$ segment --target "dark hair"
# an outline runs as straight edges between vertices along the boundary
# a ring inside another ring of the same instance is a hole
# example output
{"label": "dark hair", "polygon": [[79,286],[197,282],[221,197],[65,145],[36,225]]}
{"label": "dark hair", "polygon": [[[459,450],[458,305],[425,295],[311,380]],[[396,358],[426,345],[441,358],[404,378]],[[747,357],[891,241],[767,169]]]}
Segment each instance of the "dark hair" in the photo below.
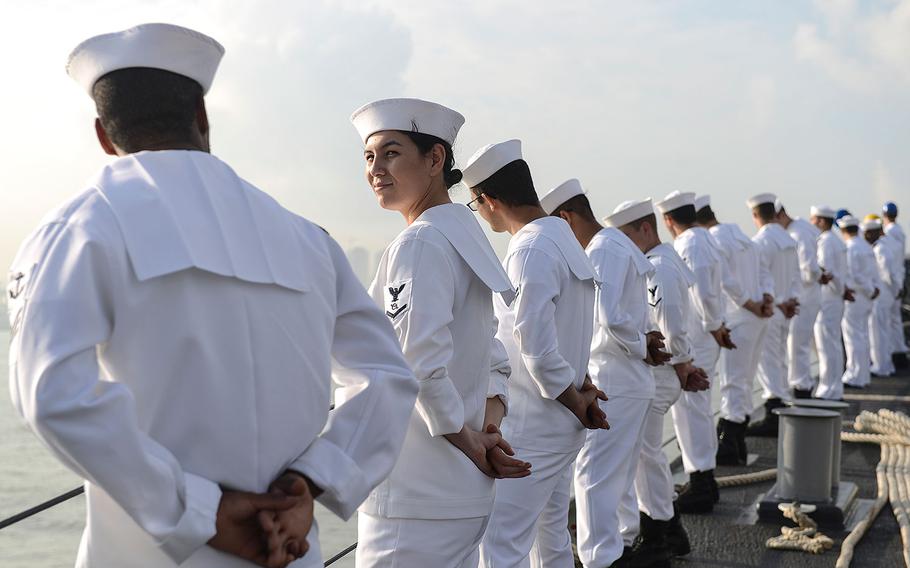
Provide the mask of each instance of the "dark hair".
{"label": "dark hair", "polygon": [[653,212],[643,217],[636,220],[626,224],[634,230],[638,231],[645,222],[649,223],[653,230],[657,231],[657,221],[656,216]]}
{"label": "dark hair", "polygon": [[753,209],[757,214],[760,219],[765,222],[772,222],[776,217],[776,211],[774,203],[762,203],[753,208]]}
{"label": "dark hair", "polygon": [[94,84],[92,92],[99,119],[110,140],[118,147],[129,153],[141,150],[149,143],[164,139],[170,141],[190,141],[198,104],[203,96],[201,84],[182,75],[159,69],[137,67],[117,70],[104,75]]}
{"label": "dark hair", "polygon": [[825,224],[827,229],[833,228],[834,224],[834,219],[831,217],[816,216],[817,218],[818,219],[824,221]]}
{"label": "dark hair", "polygon": [[554,210],[550,215],[558,217],[560,212],[573,212],[577,214],[586,221],[591,222],[596,222],[597,220],[593,212],[588,199],[585,194],[580,194],[571,198]]}
{"label": "dark hair", "polygon": [[445,154],[443,169],[443,178],[447,188],[450,188],[461,181],[462,177],[462,171],[453,167],[455,163],[452,146],[447,142],[435,136],[424,133],[412,131],[402,131],[417,147],[420,152],[425,155],[429,153],[435,145],[439,144],[443,146]]}
{"label": "dark hair", "polygon": [[696,222],[699,224],[706,224],[710,222],[716,222],[716,217],[710,205],[708,205],[696,211]]}
{"label": "dark hair", "polygon": [[689,226],[696,223],[696,211],[694,205],[684,205],[665,213],[677,224]]}
{"label": "dark hair", "polygon": [[535,190],[528,165],[522,158],[511,162],[500,169],[478,185],[472,188],[476,194],[482,193],[511,206],[539,206],[540,202]]}
{"label": "dark hair", "polygon": [[843,230],[847,232],[847,234],[852,235],[857,235],[859,231],[859,230],[858,226],[854,225],[846,227]]}

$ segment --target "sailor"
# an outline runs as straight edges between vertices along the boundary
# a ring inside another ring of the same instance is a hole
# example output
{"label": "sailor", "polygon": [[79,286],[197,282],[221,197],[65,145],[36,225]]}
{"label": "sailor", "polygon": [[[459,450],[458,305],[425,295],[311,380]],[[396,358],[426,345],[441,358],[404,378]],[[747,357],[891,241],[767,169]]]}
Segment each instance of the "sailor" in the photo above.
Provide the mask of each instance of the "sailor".
{"label": "sailor", "polygon": [[722,281],[726,302],[727,323],[730,329],[731,339],[738,347],[734,350],[723,350],[720,359],[720,370],[718,374],[721,395],[720,404],[720,418],[717,428],[718,436],[717,463],[721,465],[745,465],[748,453],[744,435],[753,409],[752,402],[753,383],[757,370],[768,319],[772,314],[773,307],[770,296],[763,294],[763,290],[772,288],[770,271],[761,263],[758,247],[735,223],[719,223],[710,203],[710,196],[696,197],[697,223],[710,231],[726,263]]}
{"label": "sailor", "polygon": [[512,234],[504,264],[518,295],[510,306],[498,297],[494,301],[499,323],[498,337],[506,347],[512,367],[509,389],[510,411],[503,423],[503,433],[515,449],[516,458],[534,464],[530,477],[497,481],[493,512],[481,548],[481,565],[490,568],[533,566],[572,566],[573,557],[567,523],[574,460],[585,440],[585,430],[609,427],[598,402],[606,398],[587,375],[594,322],[595,270],[564,220],[548,216],[540,206],[527,163],[522,159],[520,140],[511,140],[481,148],[470,158],[464,170],[464,183],[472,190],[471,204],[494,231]]}
{"label": "sailor", "polygon": [[851,215],[843,216],[837,223],[847,246],[847,269],[852,278],[855,302],[846,301],[842,327],[846,357],[846,368],[842,376],[843,386],[853,388],[864,388],[870,381],[870,349],[868,320],[872,310],[872,303],[879,294],[877,268],[873,249],[859,234],[859,220]]}
{"label": "sailor", "polygon": [[746,204],[752,211],[753,221],[759,230],[752,240],[758,245],[762,265],[770,272],[772,288],[766,288],[761,291],[773,300],[775,308],[768,324],[759,361],[758,377],[763,389],[765,416],[762,420],[754,423],[747,429],[747,435],[760,436],[776,436],[778,421],[774,409],[783,406],[791,397],[787,382],[787,339],[790,319],[798,312],[799,268],[796,242],[776,220],[775,194],[763,193],[750,198]]}
{"label": "sailor", "polygon": [[815,342],[818,350],[819,372],[819,381],[814,393],[815,397],[824,399],[843,400],[843,388],[842,377],[844,366],[844,356],[841,326],[845,302],[853,302],[853,291],[848,287],[849,275],[847,268],[846,246],[834,231],[834,220],[835,212],[830,206],[812,206],[810,213],[810,220],[821,232],[817,242],[819,267],[822,271],[822,284],[820,308],[814,326]]}
{"label": "sailor", "polygon": [[[730,331],[724,324],[725,310],[721,281],[723,266],[723,258],[709,232],[696,224],[695,193],[674,191],[654,206],[662,215],[665,226],[674,238],[674,248],[695,276],[695,282],[689,291],[692,308],[689,323],[689,337],[693,348],[694,364],[705,371],[710,381],[714,378],[721,347],[731,349],[736,347],[730,338]],[[716,431],[712,409],[710,388],[697,392],[683,392],[671,410],[678,441],[681,449],[683,465],[690,478],[688,488],[680,494],[677,504],[681,512],[709,512],[720,497],[714,477],[717,447]]]}
{"label": "sailor", "polygon": [[455,167],[452,146],[465,117],[455,111],[433,102],[401,98],[375,101],[357,109],[350,118],[364,144],[366,178],[382,208],[401,213],[407,226],[384,251],[370,293],[394,326],[406,358],[421,385],[400,458],[388,478],[373,491],[361,507],[358,522],[357,567],[403,565],[408,566],[477,567],[479,546],[493,503],[493,478],[527,476],[529,465],[508,456],[512,451],[497,429],[506,410],[509,359],[504,347],[497,338],[492,293],[510,304],[516,293],[473,213],[465,205],[452,203],[448,190],[462,178]]}
{"label": "sailor", "polygon": [[[211,85],[224,49],[214,39],[192,30],[166,24],[145,24],[125,31],[93,37],[74,48],[67,71],[93,98],[99,115],[94,126],[102,149],[115,158],[78,195],[48,215],[22,246],[12,266],[10,376],[13,403],[53,454],[86,482],[87,520],[76,566],[195,567],[322,566],[315,525],[311,531],[312,496],[346,519],[394,466],[418,390],[388,321],[358,282],[340,247],[319,227],[285,209],[209,152],[209,124],[203,97]],[[346,389],[346,402],[329,415],[332,378]]]}
{"label": "sailor", "polygon": [[874,301],[868,324],[871,360],[870,373],[875,376],[890,376],[894,374],[895,368],[892,359],[893,340],[888,335],[891,330],[891,317],[892,299],[897,297],[898,274],[895,259],[897,251],[894,245],[896,242],[883,232],[881,219],[876,215],[870,215],[860,224],[864,239],[873,247],[881,293]]}
{"label": "sailor", "polygon": [[[694,392],[708,388],[707,374],[693,365],[694,356],[688,333],[691,307],[689,289],[695,282],[695,276],[672,247],[660,241],[652,201],[648,200],[622,202],[604,221],[607,226],[617,227],[645,254],[654,269],[648,273],[647,284],[650,324],[661,332],[671,357],[666,364],[651,368],[655,382],[655,395],[645,420],[634,486],[640,518],[640,528],[630,551],[627,566],[659,566],[668,563],[667,556],[675,557],[689,554],[691,546],[674,503],[674,488],[672,475],[663,447],[663,428],[665,416],[683,390]],[[626,505],[623,501],[620,512],[625,513]]]}
{"label": "sailor", "polygon": [[901,309],[901,304],[905,294],[904,288],[906,271],[905,265],[906,247],[906,236],[901,226],[897,223],[896,219],[898,212],[897,206],[892,202],[886,202],[883,208],[883,230],[888,237],[894,239],[896,252],[895,264],[898,275],[898,280],[896,284],[898,295],[893,301],[892,306],[891,326],[888,334],[893,340],[892,350],[899,360],[906,364],[908,349],[904,334]]}
{"label": "sailor", "polygon": [[[670,357],[663,349],[662,335],[650,324],[646,287],[647,276],[654,271],[651,263],[625,234],[613,227],[604,228],[596,219],[579,180],[570,179],[541,197],[541,205],[548,214],[565,220],[592,262],[601,286],[596,296],[594,333],[588,370],[595,386],[605,392],[609,400],[601,406],[614,424],[610,430],[590,430],[576,461],[574,481],[579,558],[585,566],[610,566],[623,555],[623,563],[628,563],[639,520],[638,507],[630,493],[636,473],[644,424],[654,392],[654,379],[648,366],[664,363]],[[620,518],[622,499],[629,499],[623,508],[631,518]],[[655,546],[661,556],[666,557],[665,546]]]}
{"label": "sailor", "polygon": [[777,221],[797,243],[797,252],[801,285],[798,297],[799,311],[790,321],[787,344],[788,382],[795,398],[811,398],[815,383],[810,371],[811,361],[811,352],[814,341],[813,328],[820,308],[822,279],[825,278],[818,264],[817,240],[821,232],[813,225],[804,219],[791,217],[778,198],[775,205],[777,212]]}

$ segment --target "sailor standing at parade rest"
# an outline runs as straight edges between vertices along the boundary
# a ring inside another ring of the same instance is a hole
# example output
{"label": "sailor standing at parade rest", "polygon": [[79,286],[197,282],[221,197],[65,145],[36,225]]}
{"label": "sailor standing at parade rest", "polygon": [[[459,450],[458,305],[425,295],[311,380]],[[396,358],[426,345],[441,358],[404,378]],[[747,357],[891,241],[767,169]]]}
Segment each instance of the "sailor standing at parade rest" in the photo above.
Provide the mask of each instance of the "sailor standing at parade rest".
{"label": "sailor standing at parade rest", "polygon": [[644,253],[654,269],[647,276],[647,296],[650,324],[662,333],[670,358],[665,364],[651,368],[655,382],[655,395],[645,420],[634,486],[640,517],[640,531],[628,556],[628,566],[648,566],[667,561],[667,556],[678,557],[689,553],[690,545],[679,515],[674,506],[674,484],[668,461],[663,450],[663,428],[665,416],[682,391],[700,391],[709,387],[706,374],[692,364],[694,359],[688,333],[691,307],[689,289],[695,282],[695,276],[672,247],[660,241],[652,202],[649,198],[641,201],[628,201],[620,204],[604,221],[607,226],[617,227]]}
{"label": "sailor standing at parade rest", "polygon": [[637,468],[642,430],[654,392],[654,380],[648,365],[661,364],[670,358],[663,348],[662,335],[651,326],[646,295],[646,278],[654,269],[643,254],[625,234],[613,227],[604,228],[597,221],[584,190],[578,180],[572,178],[541,197],[541,205],[548,214],[565,220],[590,259],[601,285],[595,296],[594,333],[588,370],[595,386],[604,391],[609,400],[601,406],[613,422],[610,430],[590,430],[576,461],[574,481],[579,558],[585,566],[609,566],[629,549],[638,531],[638,506],[630,492]]}
{"label": "sailor standing at parade rest", "polygon": [[777,221],[797,243],[797,252],[801,287],[798,297],[799,311],[790,321],[789,326],[787,350],[788,356],[788,382],[795,398],[811,398],[815,383],[811,374],[811,349],[814,342],[813,328],[820,308],[821,296],[821,285],[828,280],[818,265],[817,239],[821,234],[816,227],[804,219],[791,217],[778,198],[775,204],[777,212]]}
{"label": "sailor standing at parade rest", "polygon": [[[713,239],[705,229],[696,225],[695,193],[674,191],[654,206],[661,213],[666,228],[674,238],[674,248],[695,276],[695,282],[690,289],[691,309],[689,324],[689,337],[692,344],[695,365],[706,372],[709,380],[714,378],[721,347],[729,349],[736,348],[724,323],[725,311],[722,283],[723,259]],[[680,494],[677,505],[682,512],[709,512],[720,498],[713,472],[716,463],[717,441],[710,389],[696,392],[683,392],[671,410],[677,437],[681,450],[684,469],[690,476],[688,488]]]}
{"label": "sailor standing at parade rest", "polygon": [[873,302],[872,312],[869,317],[869,336],[871,361],[870,374],[877,376],[889,376],[894,374],[895,368],[892,359],[893,340],[888,336],[891,329],[891,300],[897,296],[897,273],[894,259],[897,253],[894,243],[883,231],[881,219],[876,216],[871,216],[862,222],[860,226],[864,238],[873,248],[881,293]]}
{"label": "sailor standing at parade rest", "polygon": [[800,288],[799,265],[796,242],[776,220],[775,194],[765,193],[751,197],[745,204],[751,209],[753,220],[759,232],[751,238],[758,247],[763,268],[771,274],[771,282],[764,283],[762,292],[774,301],[773,314],[768,322],[758,366],[758,378],[763,390],[765,414],[763,420],[753,423],[747,430],[747,435],[760,436],[776,436],[778,431],[778,416],[771,411],[784,405],[784,401],[792,400],[787,381],[787,340],[790,320],[798,311],[798,296]]}
{"label": "sailor standing at parade rest", "polygon": [[432,101],[399,98],[375,101],[356,110],[350,118],[364,144],[366,178],[382,208],[403,214],[407,226],[384,251],[369,292],[394,326],[406,358],[421,385],[400,458],[388,478],[373,491],[361,507],[358,522],[357,567],[392,566],[477,567],[479,546],[493,505],[493,478],[527,476],[529,465],[508,456],[511,450],[497,429],[506,409],[510,364],[504,347],[494,336],[498,327],[493,310],[493,292],[505,303],[511,303],[516,293],[475,217],[466,205],[451,203],[449,188],[460,181],[461,172],[454,168],[452,146],[465,117]]}
{"label": "sailor standing at parade rest", "polygon": [[770,296],[763,294],[763,290],[772,288],[770,271],[761,262],[758,247],[735,223],[719,223],[710,203],[710,196],[696,197],[697,222],[711,233],[725,261],[725,272],[722,282],[726,300],[726,319],[733,343],[737,345],[737,350],[723,350],[720,359],[719,381],[720,393],[720,419],[718,423],[718,445],[716,460],[719,465],[746,465],[748,452],[744,437],[753,408],[752,401],[753,382],[757,370],[768,320],[774,308]]}
{"label": "sailor standing at parade rest", "polygon": [[877,267],[873,249],[859,234],[859,220],[851,215],[846,215],[837,222],[847,246],[847,269],[852,278],[855,301],[846,301],[842,328],[846,358],[846,367],[842,377],[844,386],[854,388],[864,388],[870,381],[870,361],[871,357],[868,320],[872,310],[872,303],[879,295]]}
{"label": "sailor standing at parade rest", "polygon": [[527,163],[522,158],[520,140],[511,140],[483,147],[472,156],[464,170],[464,183],[472,189],[472,206],[495,232],[510,232],[511,237],[504,265],[519,295],[510,306],[499,298],[494,300],[499,323],[498,337],[507,348],[513,372],[509,386],[510,411],[503,423],[503,433],[515,449],[517,458],[534,464],[530,477],[497,481],[493,512],[481,548],[481,567],[506,568],[525,566],[573,566],[573,555],[567,523],[574,460],[585,439],[586,428],[607,428],[606,416],[597,403],[606,398],[587,375],[594,321],[595,270],[564,220],[547,216],[540,206]]}
{"label": "sailor standing at parade rest", "polygon": [[[315,523],[310,531],[313,496],[345,519],[390,471],[398,455],[418,386],[400,351],[391,326],[360,285],[339,246],[321,228],[289,212],[209,153],[209,131],[204,99],[224,50],[215,40],[196,31],[165,24],[150,24],[92,38],[79,45],[70,56],[67,72],[93,97],[99,116],[94,125],[103,150],[117,158],[99,172],[81,194],[48,215],[22,246],[12,267],[10,377],[13,404],[55,456],[86,481],[87,518],[76,566],[174,567],[322,566]],[[332,378],[348,391],[346,403],[329,414]]]}
{"label": "sailor standing at parade rest", "polygon": [[896,204],[888,202],[883,205],[883,229],[886,235],[894,240],[897,253],[895,257],[895,265],[898,277],[896,284],[899,295],[892,300],[892,307],[891,326],[888,335],[893,340],[892,351],[903,359],[905,365],[908,348],[905,338],[902,320],[901,305],[905,293],[904,289],[906,272],[905,262],[906,250],[906,236],[904,230],[896,221],[898,210]]}
{"label": "sailor standing at parade rest", "polygon": [[818,263],[823,275],[820,308],[814,326],[815,340],[818,352],[819,380],[814,393],[815,398],[834,400],[843,400],[842,374],[844,367],[843,337],[841,327],[844,311],[845,301],[854,301],[853,291],[847,286],[850,279],[847,267],[847,249],[842,239],[834,233],[834,217],[836,213],[830,206],[813,206],[810,211],[810,221],[822,232],[817,241],[818,255]]}

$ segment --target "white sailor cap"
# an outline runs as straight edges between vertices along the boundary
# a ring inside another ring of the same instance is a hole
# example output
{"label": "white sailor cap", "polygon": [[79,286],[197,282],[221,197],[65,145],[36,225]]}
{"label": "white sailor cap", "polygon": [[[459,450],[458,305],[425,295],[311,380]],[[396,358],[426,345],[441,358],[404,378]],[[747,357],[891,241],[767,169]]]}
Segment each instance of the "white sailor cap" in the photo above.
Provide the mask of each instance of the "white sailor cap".
{"label": "white sailor cap", "polygon": [[506,165],[514,161],[522,159],[521,146],[521,141],[517,139],[512,139],[506,141],[485,146],[477,150],[469,159],[466,165],[462,170],[463,175],[462,182],[469,187],[474,187],[480,184]]}
{"label": "white sailor cap", "polygon": [[836,211],[832,207],[825,205],[820,205],[818,206],[811,206],[810,211],[810,216],[822,217],[829,218],[833,219],[836,215]]}
{"label": "white sailor cap", "polygon": [[861,222],[859,226],[862,231],[867,231],[878,230],[882,229],[882,222],[880,218],[867,218]]}
{"label": "white sailor cap", "polygon": [[352,113],[350,120],[364,143],[372,135],[379,131],[391,130],[417,132],[434,136],[452,145],[455,141],[458,132],[465,121],[464,116],[457,112],[440,104],[414,98],[393,98],[379,100],[363,105]]}
{"label": "white sailor cap", "polygon": [[548,215],[571,198],[581,195],[586,194],[578,179],[573,178],[564,182],[544,195],[540,200],[540,205]]}
{"label": "white sailor cap", "polygon": [[710,195],[700,195],[695,198],[694,204],[697,212],[698,211],[710,205]]}
{"label": "white sailor cap", "polygon": [[674,191],[669,194],[661,201],[655,203],[654,206],[662,215],[681,207],[688,205],[695,206],[695,192],[686,192]]}
{"label": "white sailor cap", "polygon": [[603,218],[605,225],[618,228],[648,216],[654,213],[654,208],[651,198],[641,200],[631,200],[620,203],[613,211],[611,215]]}
{"label": "white sailor cap", "polygon": [[170,24],[158,23],[147,23],[122,31],[95,36],[82,42],[71,52],[66,65],[67,74],[71,77],[91,96],[94,84],[103,76],[114,71],[127,68],[153,68],[172,72],[189,78],[200,84],[205,95],[208,91],[225,50],[217,41],[210,37],[190,29]]}
{"label": "white sailor cap", "polygon": [[849,227],[859,227],[859,220],[855,217],[851,215],[847,215],[837,220],[837,224],[839,228],[843,229]]}
{"label": "white sailor cap", "polygon": [[780,213],[783,208],[784,208],[782,203],[780,199],[776,198],[774,202],[775,210],[776,213]]}
{"label": "white sailor cap", "polygon": [[777,199],[776,195],[772,193],[762,193],[754,196],[750,198],[746,201],[746,205],[751,209],[763,204],[768,203],[774,204]]}

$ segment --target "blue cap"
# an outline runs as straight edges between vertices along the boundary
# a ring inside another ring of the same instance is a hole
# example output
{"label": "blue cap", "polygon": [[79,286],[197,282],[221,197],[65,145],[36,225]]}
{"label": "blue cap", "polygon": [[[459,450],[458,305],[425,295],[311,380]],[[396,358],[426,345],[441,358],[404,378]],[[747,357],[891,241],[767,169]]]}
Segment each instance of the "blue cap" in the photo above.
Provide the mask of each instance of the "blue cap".
{"label": "blue cap", "polygon": [[884,204],[883,209],[884,214],[890,217],[895,217],[897,214],[897,207],[895,203],[889,201]]}
{"label": "blue cap", "polygon": [[850,215],[850,212],[846,209],[839,209],[836,214],[835,219],[836,220],[838,220],[846,216]]}

